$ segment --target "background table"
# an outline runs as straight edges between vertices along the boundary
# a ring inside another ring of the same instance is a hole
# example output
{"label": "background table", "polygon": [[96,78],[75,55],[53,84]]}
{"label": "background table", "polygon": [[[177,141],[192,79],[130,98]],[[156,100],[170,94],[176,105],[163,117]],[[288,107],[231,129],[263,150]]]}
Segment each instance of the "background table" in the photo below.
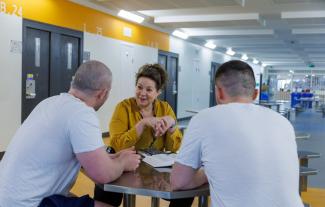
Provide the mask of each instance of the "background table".
{"label": "background table", "polygon": [[303,132],[295,132],[296,139],[309,139],[311,136],[311,134]]}

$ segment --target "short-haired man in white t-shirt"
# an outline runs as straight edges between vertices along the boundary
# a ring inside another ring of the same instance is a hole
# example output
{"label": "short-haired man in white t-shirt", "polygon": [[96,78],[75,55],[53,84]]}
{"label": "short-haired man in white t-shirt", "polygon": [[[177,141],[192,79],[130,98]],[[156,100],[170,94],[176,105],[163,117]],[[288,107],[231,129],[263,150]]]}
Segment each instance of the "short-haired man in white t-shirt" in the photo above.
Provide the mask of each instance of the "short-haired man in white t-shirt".
{"label": "short-haired man in white t-shirt", "polygon": [[106,204],[95,201],[87,196],[79,197],[67,197],[81,166],[92,180],[98,183],[105,183],[115,180],[125,171],[133,171],[139,166],[140,158],[132,148],[114,155],[109,155],[103,142],[96,112],[105,102],[111,88],[112,76],[111,71],[102,63],[94,60],[81,64],[76,73],[69,92],[48,98],[38,104],[15,134],[0,164],[0,207],[34,207],[38,206],[47,207],[90,207],[109,206]]}
{"label": "short-haired man in white t-shirt", "polygon": [[216,86],[216,98],[218,105],[201,111],[192,118],[187,129],[175,164],[171,174],[171,183],[174,190],[194,188],[204,183],[209,182],[212,207],[304,207],[298,192],[299,174],[299,166],[294,131],[292,125],[281,115],[267,108],[252,104],[257,95],[253,70],[249,65],[241,61],[235,60],[227,62],[220,66],[215,76]]}

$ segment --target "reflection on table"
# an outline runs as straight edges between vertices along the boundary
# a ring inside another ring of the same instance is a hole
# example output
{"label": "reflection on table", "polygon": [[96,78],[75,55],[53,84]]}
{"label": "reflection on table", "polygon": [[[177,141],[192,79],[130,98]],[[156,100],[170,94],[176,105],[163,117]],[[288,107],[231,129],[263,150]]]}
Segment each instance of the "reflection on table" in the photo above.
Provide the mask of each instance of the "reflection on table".
{"label": "reflection on table", "polygon": [[135,207],[135,195],[150,196],[152,197],[151,207],[159,207],[159,198],[170,199],[185,198],[199,196],[199,207],[208,206],[207,197],[209,194],[209,188],[208,184],[206,184],[194,189],[181,191],[172,191],[170,184],[170,172],[160,172],[143,162],[142,162],[139,167],[135,172],[128,172],[123,174],[120,178],[113,182],[107,184],[97,185],[106,191],[122,193],[124,194],[123,207]]}

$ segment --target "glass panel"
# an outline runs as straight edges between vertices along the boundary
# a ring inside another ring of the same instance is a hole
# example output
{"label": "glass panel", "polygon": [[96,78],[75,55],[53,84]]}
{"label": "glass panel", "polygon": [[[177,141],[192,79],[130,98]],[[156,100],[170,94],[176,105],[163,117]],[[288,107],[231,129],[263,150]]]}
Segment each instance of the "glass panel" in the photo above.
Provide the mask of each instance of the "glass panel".
{"label": "glass panel", "polygon": [[40,51],[41,41],[39,37],[36,37],[35,40],[35,67],[40,67]]}
{"label": "glass panel", "polygon": [[72,43],[67,43],[67,69],[70,70],[72,69]]}

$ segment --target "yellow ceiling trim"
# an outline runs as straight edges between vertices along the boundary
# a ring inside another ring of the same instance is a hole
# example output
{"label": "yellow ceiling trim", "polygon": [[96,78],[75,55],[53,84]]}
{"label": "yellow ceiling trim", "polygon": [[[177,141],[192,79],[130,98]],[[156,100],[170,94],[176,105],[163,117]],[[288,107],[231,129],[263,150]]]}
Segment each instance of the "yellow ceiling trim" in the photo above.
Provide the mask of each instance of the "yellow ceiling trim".
{"label": "yellow ceiling trim", "polygon": [[[27,19],[77,30],[84,31],[113,38],[146,46],[155,47],[169,52],[169,35],[165,33],[143,26],[126,21],[105,13],[65,0],[0,0],[0,9],[1,7],[1,3],[6,5],[6,13],[19,16],[18,8],[22,8],[22,17]],[[123,35],[124,27],[132,31],[132,36],[130,37]]]}

